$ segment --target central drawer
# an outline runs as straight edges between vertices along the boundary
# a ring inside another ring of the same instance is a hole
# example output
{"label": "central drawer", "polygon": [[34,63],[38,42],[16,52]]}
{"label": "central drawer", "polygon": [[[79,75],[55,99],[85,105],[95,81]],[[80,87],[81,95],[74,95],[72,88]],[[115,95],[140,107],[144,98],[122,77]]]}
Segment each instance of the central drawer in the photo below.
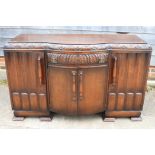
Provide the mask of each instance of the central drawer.
{"label": "central drawer", "polygon": [[54,52],[46,54],[48,55],[48,63],[51,64],[55,64],[70,65],[68,64],[73,65],[78,65],[95,64],[103,64],[107,62],[108,62],[108,52],[82,52],[76,51],[78,52],[73,51],[75,52]]}

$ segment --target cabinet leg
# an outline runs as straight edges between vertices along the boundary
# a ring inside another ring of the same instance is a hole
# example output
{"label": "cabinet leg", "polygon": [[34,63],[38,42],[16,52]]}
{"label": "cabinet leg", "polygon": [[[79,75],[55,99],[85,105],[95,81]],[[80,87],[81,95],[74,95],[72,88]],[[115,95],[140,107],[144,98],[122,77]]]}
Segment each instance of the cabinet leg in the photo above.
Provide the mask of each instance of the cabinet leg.
{"label": "cabinet leg", "polygon": [[50,116],[48,117],[40,117],[40,121],[52,121],[54,114],[55,113],[50,113]]}
{"label": "cabinet leg", "polygon": [[25,118],[23,117],[19,117],[13,116],[12,120],[15,121],[24,121]]}
{"label": "cabinet leg", "polygon": [[140,116],[138,117],[131,117],[131,121],[142,121],[142,117]]}

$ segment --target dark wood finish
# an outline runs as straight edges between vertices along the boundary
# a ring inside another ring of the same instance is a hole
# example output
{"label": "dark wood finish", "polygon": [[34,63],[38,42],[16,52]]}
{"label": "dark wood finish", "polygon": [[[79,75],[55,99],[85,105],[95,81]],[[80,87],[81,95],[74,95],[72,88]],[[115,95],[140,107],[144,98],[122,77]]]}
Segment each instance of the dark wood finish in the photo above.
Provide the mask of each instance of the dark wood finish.
{"label": "dark wood finish", "polygon": [[88,68],[80,69],[78,73],[79,79],[78,87],[79,87],[78,106],[78,114],[92,114],[102,112],[105,110],[107,101],[107,77],[108,71],[107,66],[101,66],[93,68]]}
{"label": "dark wood finish", "polygon": [[103,67],[102,65],[97,67],[91,68],[88,67],[80,69],[78,68],[65,68],[51,66],[49,67],[48,76],[48,84],[49,98],[50,106],[51,110],[58,113],[69,114],[91,114],[101,112],[105,110],[106,101],[107,97],[106,98],[107,88],[107,78],[108,70],[106,65],[104,66]]}
{"label": "dark wood finish", "polygon": [[[5,52],[6,65],[10,92],[11,99],[12,105],[13,110],[28,111],[39,111],[37,112],[45,111],[43,112],[48,111],[46,95],[46,82],[44,57],[44,53],[39,51],[35,53],[29,52],[24,52],[20,53],[15,51],[13,52]],[[38,64],[38,60],[39,58],[39,62]]]}
{"label": "dark wood finish", "polygon": [[109,93],[108,102],[107,110],[108,109],[110,111],[115,110],[116,98],[116,93]]}
{"label": "dark wood finish", "polygon": [[29,111],[14,111],[14,115],[17,117],[43,117],[50,116],[50,113],[48,112],[43,112]]}
{"label": "dark wood finish", "polygon": [[110,112],[106,112],[106,117],[117,117],[115,118],[120,117],[139,117],[141,114],[141,112],[137,111],[108,111]]}
{"label": "dark wood finish", "polygon": [[118,110],[122,110],[124,106],[125,100],[125,94],[123,93],[118,93],[118,103],[116,109]]}
{"label": "dark wood finish", "polygon": [[12,108],[14,111],[14,115],[18,117],[34,116],[45,117],[50,116],[50,112],[54,112],[69,115],[80,115],[93,114],[101,112],[104,113],[104,116],[109,118],[122,117],[139,117],[143,108],[148,69],[151,53],[151,47],[137,36],[120,34],[116,35],[110,35],[106,34],[102,35],[97,35],[90,34],[84,35],[80,34],[64,35],[43,35],[32,34],[28,35],[21,35],[16,37],[9,43],[4,48],[8,79]]}
{"label": "dark wood finish", "polygon": [[[115,116],[115,111],[119,117],[119,111],[124,111],[123,113],[127,112],[126,113],[126,115],[130,115],[127,113],[134,110],[137,111],[141,111],[144,103],[145,88],[146,84],[148,67],[150,57],[150,53],[113,53],[116,58],[117,56],[117,64],[116,79],[116,83],[112,88],[112,84],[110,81],[109,90],[109,96],[107,112],[108,111],[110,112],[110,116],[116,117]],[[113,68],[113,64],[111,63],[111,67],[109,68]],[[107,116],[109,116],[109,113],[106,113]],[[139,117],[139,114],[136,116],[135,117]]]}
{"label": "dark wood finish", "polygon": [[65,68],[50,66],[48,69],[48,83],[49,101],[50,109],[54,112],[65,114],[76,114],[77,112],[77,70],[74,68]]}
{"label": "dark wood finish", "polygon": [[124,43],[130,44],[131,43],[145,43],[145,41],[141,39],[134,35],[130,35],[114,34],[108,35],[110,34],[46,34],[48,35],[42,34],[22,34],[18,36],[11,40],[11,42],[40,42],[46,43],[47,42],[61,44],[86,44],[90,45],[90,44],[111,43],[115,43],[119,44]]}

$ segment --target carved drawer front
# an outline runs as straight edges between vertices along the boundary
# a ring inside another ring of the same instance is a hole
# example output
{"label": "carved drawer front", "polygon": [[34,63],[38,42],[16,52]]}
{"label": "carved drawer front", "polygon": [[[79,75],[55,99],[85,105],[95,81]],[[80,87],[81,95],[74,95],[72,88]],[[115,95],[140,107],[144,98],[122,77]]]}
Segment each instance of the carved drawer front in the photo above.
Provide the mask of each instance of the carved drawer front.
{"label": "carved drawer front", "polygon": [[47,105],[46,98],[46,94],[42,93],[36,94],[38,93],[24,93],[14,92],[12,93],[12,97],[13,109],[16,110],[32,111],[47,111]]}
{"label": "carved drawer front", "polygon": [[108,53],[106,52],[97,52],[99,53],[95,52],[62,52],[56,53],[56,52],[54,53],[48,53],[48,63],[57,64],[67,64],[65,65],[70,64],[74,65],[78,64],[76,65],[89,64],[102,64],[107,62],[108,60]]}

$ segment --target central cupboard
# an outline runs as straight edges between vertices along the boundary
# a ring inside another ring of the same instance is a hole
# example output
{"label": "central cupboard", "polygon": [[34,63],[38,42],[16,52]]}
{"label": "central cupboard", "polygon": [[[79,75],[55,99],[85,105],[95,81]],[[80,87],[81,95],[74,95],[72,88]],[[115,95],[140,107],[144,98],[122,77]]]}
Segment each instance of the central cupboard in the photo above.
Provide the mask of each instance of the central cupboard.
{"label": "central cupboard", "polygon": [[55,112],[59,113],[72,115],[75,114],[91,114],[101,112],[105,109],[107,99],[106,95],[107,93],[108,75],[108,67],[106,63],[105,65],[91,66],[72,67],[64,66],[58,66],[52,65],[48,66],[48,87],[49,97],[50,109]]}

